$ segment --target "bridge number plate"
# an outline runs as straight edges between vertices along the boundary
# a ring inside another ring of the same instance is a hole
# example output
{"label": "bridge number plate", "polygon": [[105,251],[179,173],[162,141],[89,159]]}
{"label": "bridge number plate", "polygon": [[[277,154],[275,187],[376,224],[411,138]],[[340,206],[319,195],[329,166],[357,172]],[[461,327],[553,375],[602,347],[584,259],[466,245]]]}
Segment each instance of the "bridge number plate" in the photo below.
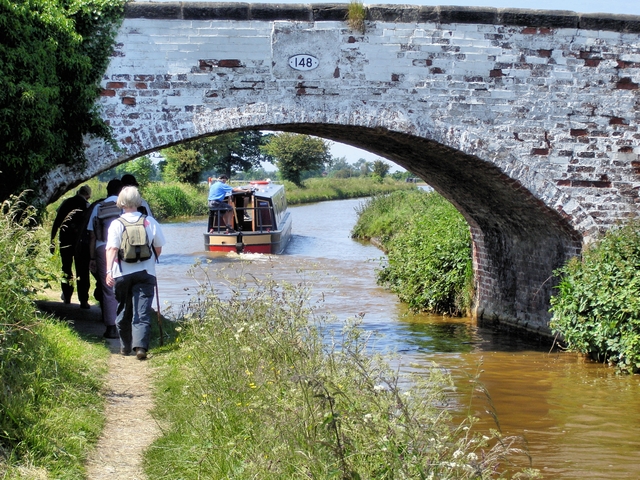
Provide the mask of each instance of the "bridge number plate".
{"label": "bridge number plate", "polygon": [[312,70],[318,67],[319,63],[318,59],[313,56],[304,54],[298,54],[289,58],[289,66],[296,70],[300,70],[305,71]]}

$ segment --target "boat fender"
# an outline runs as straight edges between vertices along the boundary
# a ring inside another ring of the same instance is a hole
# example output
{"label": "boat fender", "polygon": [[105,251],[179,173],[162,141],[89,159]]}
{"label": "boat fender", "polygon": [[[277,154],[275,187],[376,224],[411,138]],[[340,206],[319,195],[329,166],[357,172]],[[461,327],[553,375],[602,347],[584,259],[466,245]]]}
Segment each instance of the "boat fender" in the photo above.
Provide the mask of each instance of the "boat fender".
{"label": "boat fender", "polygon": [[269,184],[269,181],[249,181],[250,185],[265,185]]}

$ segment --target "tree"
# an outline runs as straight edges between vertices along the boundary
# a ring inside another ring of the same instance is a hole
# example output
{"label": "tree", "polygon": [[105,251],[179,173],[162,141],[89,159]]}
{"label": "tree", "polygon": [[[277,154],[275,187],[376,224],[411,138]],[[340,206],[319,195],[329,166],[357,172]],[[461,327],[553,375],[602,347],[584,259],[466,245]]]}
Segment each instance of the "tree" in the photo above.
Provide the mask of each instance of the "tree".
{"label": "tree", "polygon": [[122,16],[124,2],[120,0],[72,0],[61,2],[42,0],[0,0],[0,166],[0,201],[33,186],[34,182],[56,166],[86,163],[83,140],[86,134],[109,139],[111,133],[94,105],[100,91],[99,82],[108,64],[114,38]]}
{"label": "tree", "polygon": [[125,170],[123,174],[128,173],[134,175],[137,181],[142,188],[149,184],[156,174],[156,168],[151,159],[147,156],[144,156],[122,165]]}
{"label": "tree", "polygon": [[366,161],[364,158],[360,158],[355,162],[354,167],[360,170],[362,176],[366,176],[369,175],[370,171],[370,162]]}
{"label": "tree", "polygon": [[324,168],[325,164],[330,162],[331,158],[329,151],[329,143],[322,139],[305,135],[301,135],[290,133],[280,133],[269,138],[268,142],[262,147],[262,151],[271,156],[275,162],[283,179],[288,180],[301,187],[302,177],[303,173]]}
{"label": "tree", "polygon": [[380,178],[380,180],[384,179],[391,167],[381,159],[377,159],[373,161],[372,171],[373,169],[373,174]]}
{"label": "tree", "polygon": [[172,181],[196,185],[200,180],[201,174],[204,168],[204,160],[198,151],[188,148],[184,145],[179,145],[162,150],[165,158],[162,173],[164,180],[170,182]]}
{"label": "tree", "polygon": [[206,170],[218,175],[223,173],[230,177],[240,171],[247,171],[261,166],[261,162],[267,160],[260,148],[263,142],[263,135],[258,131],[242,131],[214,136],[192,142],[189,147],[199,152],[203,158]]}

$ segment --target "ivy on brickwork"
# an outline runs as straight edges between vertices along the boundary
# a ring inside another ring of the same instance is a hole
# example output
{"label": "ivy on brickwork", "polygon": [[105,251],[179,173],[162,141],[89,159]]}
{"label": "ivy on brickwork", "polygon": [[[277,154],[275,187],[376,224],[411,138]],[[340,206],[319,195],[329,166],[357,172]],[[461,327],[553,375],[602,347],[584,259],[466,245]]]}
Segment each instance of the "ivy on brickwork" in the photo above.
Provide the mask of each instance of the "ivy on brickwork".
{"label": "ivy on brickwork", "polygon": [[640,223],[634,222],[624,227],[608,232],[603,239],[583,253],[582,259],[573,259],[555,273],[561,277],[557,294],[551,298],[552,329],[561,335],[569,350],[588,354],[596,360],[615,364],[618,370],[632,373],[640,371],[640,275]]}
{"label": "ivy on brickwork", "polygon": [[114,39],[122,18],[124,1],[120,0],[0,0],[0,171],[0,201],[31,186],[34,181],[59,164],[85,163],[83,138],[86,133],[109,139],[109,130],[94,105],[99,93],[99,82],[108,65]]}

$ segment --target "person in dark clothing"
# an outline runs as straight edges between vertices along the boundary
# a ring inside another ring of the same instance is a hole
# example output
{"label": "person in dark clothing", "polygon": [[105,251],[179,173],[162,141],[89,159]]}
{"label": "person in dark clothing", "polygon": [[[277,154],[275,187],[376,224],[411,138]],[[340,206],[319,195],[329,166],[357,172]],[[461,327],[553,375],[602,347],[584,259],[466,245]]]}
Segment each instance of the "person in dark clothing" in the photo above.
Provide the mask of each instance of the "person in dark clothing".
{"label": "person in dark clothing", "polygon": [[84,214],[89,205],[88,201],[91,196],[91,188],[87,185],[82,185],[75,195],[63,201],[57,211],[56,217],[53,223],[51,233],[51,253],[55,253],[55,238],[59,231],[59,248],[62,265],[63,279],[61,284],[62,292],[62,299],[66,305],[71,303],[71,298],[74,291],[74,277],[72,268],[75,263],[75,279],[77,286],[77,294],[81,308],[91,308],[88,302],[90,283],[88,262],[78,253],[77,246],[80,234],[83,226]]}

